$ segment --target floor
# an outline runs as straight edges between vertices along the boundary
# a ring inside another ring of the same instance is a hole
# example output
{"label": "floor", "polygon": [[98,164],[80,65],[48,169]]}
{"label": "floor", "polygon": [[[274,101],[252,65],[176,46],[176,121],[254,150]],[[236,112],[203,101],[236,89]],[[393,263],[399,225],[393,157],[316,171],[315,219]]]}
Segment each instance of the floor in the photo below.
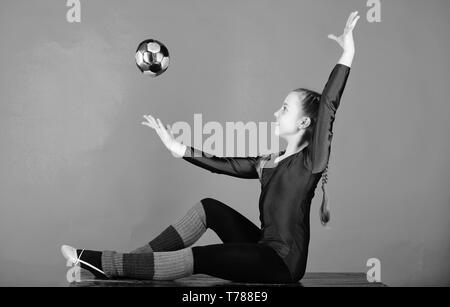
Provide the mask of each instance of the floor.
{"label": "floor", "polygon": [[210,275],[199,274],[193,275],[189,277],[181,278],[174,281],[155,281],[125,280],[109,280],[85,279],[81,276],[81,281],[72,282],[69,286],[76,287],[163,287],[209,287],[232,286],[243,286],[256,287],[260,286],[281,287],[387,287],[383,283],[372,283],[368,282],[365,273],[306,273],[303,279],[297,284],[276,284],[238,283],[209,276]]}

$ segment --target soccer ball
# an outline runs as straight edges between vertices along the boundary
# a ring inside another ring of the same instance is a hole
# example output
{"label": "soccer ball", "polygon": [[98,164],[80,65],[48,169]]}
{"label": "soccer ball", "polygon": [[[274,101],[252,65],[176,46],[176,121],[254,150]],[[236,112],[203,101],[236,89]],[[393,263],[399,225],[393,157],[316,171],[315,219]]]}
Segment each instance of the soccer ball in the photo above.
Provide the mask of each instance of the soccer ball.
{"label": "soccer ball", "polygon": [[158,76],[167,70],[169,63],[169,54],[168,50],[165,45],[158,41],[154,39],[149,39],[140,43],[136,51],[135,57],[137,66],[142,73],[149,76],[154,77]]}

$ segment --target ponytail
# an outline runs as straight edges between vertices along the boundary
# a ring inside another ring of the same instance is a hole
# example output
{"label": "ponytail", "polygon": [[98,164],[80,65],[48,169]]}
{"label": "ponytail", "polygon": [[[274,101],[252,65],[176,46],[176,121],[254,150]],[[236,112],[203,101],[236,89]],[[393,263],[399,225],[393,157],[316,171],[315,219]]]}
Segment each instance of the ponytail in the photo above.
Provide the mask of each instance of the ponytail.
{"label": "ponytail", "polygon": [[319,214],[320,214],[320,219],[323,226],[326,226],[330,219],[330,213],[328,203],[328,198],[326,192],[325,185],[327,184],[328,178],[328,163],[322,175],[322,188],[323,196]]}
{"label": "ponytail", "polygon": [[[301,107],[307,116],[309,116],[311,120],[311,123],[307,129],[304,137],[309,140],[312,136],[315,125],[317,120],[320,102],[321,94],[311,90],[303,88],[300,88],[293,91],[304,95],[303,99],[301,99]],[[322,173],[322,190],[323,194],[322,203],[319,212],[320,220],[323,226],[327,226],[327,224],[330,220],[330,212],[328,203],[328,199],[325,186],[328,181],[328,162],[325,169]]]}

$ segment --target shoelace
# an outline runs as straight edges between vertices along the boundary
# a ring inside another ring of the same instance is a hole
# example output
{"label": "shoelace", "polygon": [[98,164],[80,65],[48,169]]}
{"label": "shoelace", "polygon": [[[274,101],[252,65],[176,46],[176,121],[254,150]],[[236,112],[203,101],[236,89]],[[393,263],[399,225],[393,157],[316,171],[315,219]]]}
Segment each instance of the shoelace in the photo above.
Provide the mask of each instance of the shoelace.
{"label": "shoelace", "polygon": [[84,251],[84,249],[83,249],[80,254],[77,258],[75,263],[73,264],[75,265],[79,265],[77,264],[81,261],[81,257]]}
{"label": "shoelace", "polygon": [[92,265],[85,261],[81,260],[81,257],[84,251],[84,249],[83,249],[80,254],[77,258],[75,262],[74,261],[74,265],[78,265],[80,262],[92,268],[106,276],[106,274],[101,270]]}

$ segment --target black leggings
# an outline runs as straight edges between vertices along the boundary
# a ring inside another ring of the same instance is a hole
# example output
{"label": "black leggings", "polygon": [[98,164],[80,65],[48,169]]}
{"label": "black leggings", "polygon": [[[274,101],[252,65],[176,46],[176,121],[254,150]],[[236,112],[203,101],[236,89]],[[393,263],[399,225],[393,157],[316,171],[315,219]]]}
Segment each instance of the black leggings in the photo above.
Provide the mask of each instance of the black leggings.
{"label": "black leggings", "polygon": [[201,200],[206,216],[206,226],[214,231],[224,243],[202,246],[192,247],[194,262],[194,274],[205,274],[228,280],[239,282],[266,283],[290,283],[294,282],[287,267],[276,251],[269,246],[257,243],[260,240],[261,232],[260,228],[234,209],[219,201],[211,198],[206,198]]}

